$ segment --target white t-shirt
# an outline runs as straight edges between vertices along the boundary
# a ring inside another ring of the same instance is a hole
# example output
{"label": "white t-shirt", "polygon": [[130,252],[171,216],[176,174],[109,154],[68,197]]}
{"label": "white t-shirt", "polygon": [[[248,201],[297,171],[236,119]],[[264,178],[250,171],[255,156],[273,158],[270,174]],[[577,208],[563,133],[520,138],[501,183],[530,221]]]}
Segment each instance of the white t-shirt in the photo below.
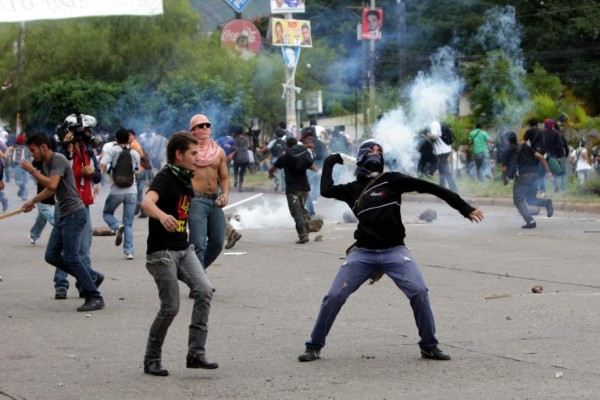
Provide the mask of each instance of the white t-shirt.
{"label": "white t-shirt", "polygon": [[429,137],[434,143],[434,154],[438,155],[450,153],[452,150],[451,146],[445,143],[441,138],[442,133],[441,130],[441,125],[439,121],[432,121],[430,125],[430,130]]}
{"label": "white t-shirt", "polygon": [[[127,188],[119,187],[112,182],[110,192],[112,194],[120,194],[137,193],[137,188],[135,176],[135,173],[139,172],[140,166],[140,156],[138,152],[130,148],[130,153],[132,158],[132,162],[134,171],[134,184]],[[100,162],[100,163],[106,167],[114,162],[115,163],[117,162],[119,155],[123,149],[120,145],[114,145],[106,150],[106,151]]]}
{"label": "white t-shirt", "polygon": [[[575,168],[576,171],[580,171],[591,170],[591,165],[584,159],[584,155],[587,156],[587,149],[583,148],[573,149],[570,156],[574,159],[578,160],[577,161]],[[577,157],[579,153],[579,158],[577,159],[578,158]]]}

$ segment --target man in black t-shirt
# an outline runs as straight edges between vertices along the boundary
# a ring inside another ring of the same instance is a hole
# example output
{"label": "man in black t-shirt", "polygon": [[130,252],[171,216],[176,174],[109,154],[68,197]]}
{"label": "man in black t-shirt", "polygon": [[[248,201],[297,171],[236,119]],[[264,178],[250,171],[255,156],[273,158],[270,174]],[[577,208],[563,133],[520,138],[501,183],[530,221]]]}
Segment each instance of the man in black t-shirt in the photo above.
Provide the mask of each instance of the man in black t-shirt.
{"label": "man in black t-shirt", "polygon": [[317,173],[318,169],[314,166],[312,156],[308,149],[301,144],[299,144],[295,138],[289,138],[286,142],[286,152],[274,162],[274,163],[269,169],[269,179],[274,179],[275,171],[279,168],[285,171],[284,177],[286,186],[286,196],[290,213],[295,222],[295,225],[299,238],[295,243],[302,244],[309,242],[309,227],[310,217],[306,208],[306,204],[310,188],[306,172],[307,168]]}
{"label": "man in black t-shirt", "polygon": [[149,217],[149,233],[147,241],[147,254],[146,267],[154,279],[157,285],[161,304],[160,309],[150,329],[144,360],[144,372],[151,375],[168,376],[168,371],[161,366],[162,346],[169,327],[179,310],[179,279],[188,285],[195,300],[189,330],[187,368],[217,369],[219,364],[205,360],[205,352],[208,318],[212,296],[212,287],[192,245],[188,241],[187,224],[191,198],[193,194],[191,182],[195,168],[194,161],[198,151],[197,141],[194,137],[184,134],[174,134],[167,146],[168,164],[155,177],[141,204],[142,209]]}
{"label": "man in black t-shirt", "polygon": [[553,216],[553,205],[551,199],[541,199],[536,197],[538,182],[540,165],[545,172],[547,177],[550,182],[554,181],[553,175],[550,171],[547,161],[541,153],[535,150],[526,143],[517,146],[517,136],[513,131],[508,134],[509,148],[504,155],[503,166],[504,185],[509,184],[506,175],[511,163],[516,163],[517,174],[513,186],[513,202],[526,223],[522,228],[527,229],[536,228],[536,223],[532,216],[528,206],[537,206],[546,208],[548,217]]}

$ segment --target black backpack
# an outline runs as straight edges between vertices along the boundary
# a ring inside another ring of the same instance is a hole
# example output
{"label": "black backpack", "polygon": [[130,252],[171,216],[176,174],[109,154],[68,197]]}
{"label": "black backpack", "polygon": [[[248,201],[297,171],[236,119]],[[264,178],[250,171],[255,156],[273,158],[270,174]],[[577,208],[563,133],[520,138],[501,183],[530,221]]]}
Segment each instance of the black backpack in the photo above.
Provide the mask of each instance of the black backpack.
{"label": "black backpack", "polygon": [[272,156],[277,158],[279,157],[284,153],[285,149],[285,142],[283,138],[277,138],[271,149]]}
{"label": "black backpack", "polygon": [[441,122],[441,138],[443,142],[449,145],[453,144],[454,142],[454,132],[451,126],[445,122]]}
{"label": "black backpack", "polygon": [[116,166],[113,162],[112,171],[112,178],[115,185],[122,188],[127,188],[132,186],[134,182],[134,178],[133,163],[130,149],[126,147],[120,152],[116,162]]}
{"label": "black backpack", "polygon": [[300,173],[304,172],[312,166],[314,160],[308,148],[303,150],[296,154],[290,154],[288,151],[288,155],[290,160],[289,168],[292,172],[296,173]]}

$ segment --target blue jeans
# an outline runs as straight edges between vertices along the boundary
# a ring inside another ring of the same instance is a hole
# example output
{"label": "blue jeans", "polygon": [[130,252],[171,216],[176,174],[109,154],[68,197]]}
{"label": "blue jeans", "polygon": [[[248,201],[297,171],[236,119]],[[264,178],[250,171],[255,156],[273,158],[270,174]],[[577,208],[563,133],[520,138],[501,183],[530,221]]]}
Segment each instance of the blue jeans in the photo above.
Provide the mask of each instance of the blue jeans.
{"label": "blue jeans", "polygon": [[485,151],[480,153],[474,153],[475,162],[476,164],[477,176],[478,180],[482,181],[486,179],[491,177],[491,173],[490,158],[489,152]]}
{"label": "blue jeans", "polygon": [[196,254],[204,269],[208,268],[219,255],[223,248],[225,239],[226,222],[223,210],[217,206],[214,200],[201,196],[194,196],[191,201],[188,223],[189,223],[190,242],[194,245]]}
{"label": "blue jeans", "polygon": [[89,219],[88,211],[84,208],[59,218],[55,220],[55,224],[49,239],[45,255],[45,261],[59,269],[75,277],[77,281],[86,300],[91,298],[102,299],[102,298],[94,283],[94,279],[84,265],[80,256],[80,252],[82,245],[83,233],[85,226]]}
{"label": "blue jeans", "polygon": [[2,205],[2,212],[6,212],[6,211],[8,208],[8,199],[6,198],[3,190],[0,190],[0,202]]}
{"label": "blue jeans", "polygon": [[56,206],[42,203],[37,203],[36,207],[38,211],[34,224],[30,230],[30,238],[36,241],[40,238],[42,232],[47,222],[54,226],[54,219],[55,207]]}
{"label": "blue jeans", "polygon": [[153,361],[161,359],[162,347],[168,330],[173,320],[178,313],[180,305],[179,279],[189,286],[194,297],[194,303],[192,311],[191,322],[189,326],[188,349],[189,354],[205,354],[205,346],[208,328],[208,319],[212,294],[212,288],[205,272],[194,253],[193,245],[187,249],[180,251],[173,251],[165,250],[152,253],[147,255],[146,268],[153,277],[156,283],[160,300],[160,308],[150,329],[144,361]]}
{"label": "blue jeans", "polygon": [[311,170],[307,170],[307,176],[310,186],[310,197],[311,197],[313,201],[317,201],[319,196],[320,196],[320,179],[321,177],[319,173]]}
{"label": "blue jeans", "polygon": [[528,206],[548,207],[551,203],[551,199],[541,199],[537,198],[537,187],[539,176],[536,172],[532,172],[530,173],[520,174],[515,179],[513,186],[513,202],[521,216],[522,216],[525,222],[528,223],[534,220]]}
{"label": "blue jeans", "polygon": [[[274,176],[274,180],[273,180],[275,188],[275,191],[278,191],[280,188],[282,193],[285,193],[285,181],[284,170],[282,169],[277,168],[275,171]],[[270,165],[272,166],[278,158],[274,157],[273,158]]]}
{"label": "blue jeans", "polygon": [[449,157],[451,153],[446,153],[444,154],[439,154],[438,157],[439,186],[445,187],[447,180],[448,184],[448,188],[453,192],[457,193],[457,188],[455,182],[453,178],[451,169],[449,161]]}
{"label": "blue jeans", "polygon": [[[93,234],[91,220],[88,205],[83,209],[87,215],[87,218],[83,229],[81,233],[79,255],[81,261],[95,283],[97,277],[97,272],[92,269],[91,264],[91,257],[90,255],[92,239]],[[66,272],[58,268],[55,272],[54,279],[55,289],[61,287],[68,289],[69,285]],[[58,208],[55,206],[55,221],[59,220],[58,213]],[[80,289],[80,284],[78,281],[75,286]]]}
{"label": "blue jeans", "polygon": [[[103,211],[103,219],[113,231],[116,231],[121,223],[124,225],[124,231],[123,252],[126,254],[134,254],[133,243],[133,238],[132,227],[135,211],[137,199],[137,191],[136,193],[116,194],[109,194],[106,199]],[[122,204],[123,206],[123,213],[122,222],[115,218],[114,213],[117,207]]]}
{"label": "blue jeans", "polygon": [[26,201],[28,197],[28,191],[29,173],[24,170],[18,166],[14,167],[15,177],[15,182],[18,187],[18,195],[22,201]]}
{"label": "blue jeans", "polygon": [[325,346],[326,338],[334,322],[337,315],[349,296],[354,292],[371,276],[377,272],[383,272],[390,277],[401,291],[409,298],[420,337],[419,345],[423,348],[427,348],[437,346],[438,342],[435,336],[435,324],[428,296],[428,291],[421,273],[409,250],[404,246],[397,246],[383,250],[372,250],[361,248],[353,248],[345,261],[340,268],[328,293],[323,300],[318,317],[311,335],[311,339],[305,343],[307,347],[319,349]]}
{"label": "blue jeans", "polygon": [[152,174],[153,176],[152,170],[141,170],[138,178],[136,182],[137,188],[137,201],[138,205],[140,204],[142,200],[144,195],[143,191],[145,183],[146,180],[151,181],[152,179]]}

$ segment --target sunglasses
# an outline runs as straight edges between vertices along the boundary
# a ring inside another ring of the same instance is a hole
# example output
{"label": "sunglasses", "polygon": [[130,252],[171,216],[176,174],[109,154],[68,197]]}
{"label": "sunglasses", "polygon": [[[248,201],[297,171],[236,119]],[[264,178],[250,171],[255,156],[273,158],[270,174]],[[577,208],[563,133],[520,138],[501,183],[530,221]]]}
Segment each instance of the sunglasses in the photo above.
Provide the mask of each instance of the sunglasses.
{"label": "sunglasses", "polygon": [[211,128],[211,123],[200,123],[196,125],[195,128],[203,129],[208,128],[206,129]]}

